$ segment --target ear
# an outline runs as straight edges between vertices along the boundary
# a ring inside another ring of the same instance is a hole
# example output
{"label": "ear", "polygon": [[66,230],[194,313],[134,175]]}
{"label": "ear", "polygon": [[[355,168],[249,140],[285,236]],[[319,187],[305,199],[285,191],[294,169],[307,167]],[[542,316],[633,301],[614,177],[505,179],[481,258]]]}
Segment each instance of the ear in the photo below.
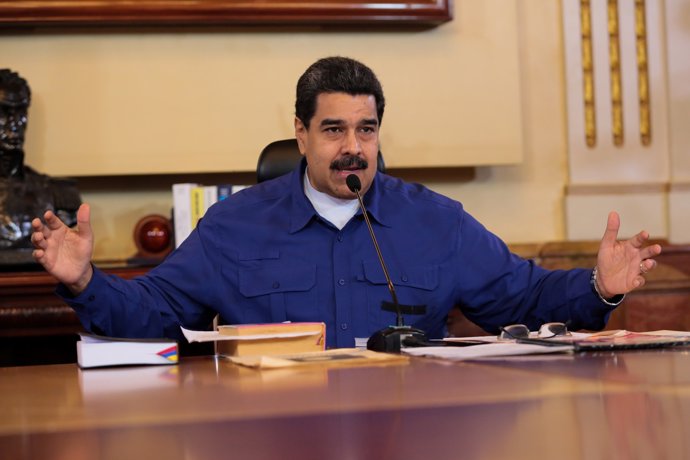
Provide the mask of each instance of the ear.
{"label": "ear", "polygon": [[306,147],[307,129],[301,120],[296,116],[294,122],[295,132],[295,136],[297,140],[300,154],[305,155],[306,151]]}

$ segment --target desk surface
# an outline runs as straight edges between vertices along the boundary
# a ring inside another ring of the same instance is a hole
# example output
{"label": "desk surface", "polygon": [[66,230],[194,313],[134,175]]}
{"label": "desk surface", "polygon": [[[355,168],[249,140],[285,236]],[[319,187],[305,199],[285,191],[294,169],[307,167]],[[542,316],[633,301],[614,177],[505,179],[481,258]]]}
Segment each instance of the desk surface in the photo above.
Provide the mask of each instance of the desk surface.
{"label": "desk surface", "polygon": [[0,449],[3,458],[70,459],[254,459],[318,459],[456,458],[471,459],[576,458],[590,459],[639,458],[690,458],[690,349],[541,356],[474,362],[444,362],[415,358],[406,363],[358,367],[308,367],[291,370],[251,370],[212,357],[188,358],[176,366],[80,370],[75,364],[64,365],[0,368]]}

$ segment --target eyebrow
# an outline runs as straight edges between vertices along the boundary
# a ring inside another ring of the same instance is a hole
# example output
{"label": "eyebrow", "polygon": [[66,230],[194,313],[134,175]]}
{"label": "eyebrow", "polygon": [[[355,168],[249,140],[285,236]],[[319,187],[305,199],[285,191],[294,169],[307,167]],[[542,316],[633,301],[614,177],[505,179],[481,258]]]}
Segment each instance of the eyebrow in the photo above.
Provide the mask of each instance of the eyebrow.
{"label": "eyebrow", "polygon": [[333,119],[325,118],[327,119],[323,119],[320,123],[320,127],[321,126],[342,125],[345,124],[344,120],[340,119]]}
{"label": "eyebrow", "polygon": [[[346,124],[344,120],[340,119],[331,119],[327,118],[320,121],[320,126],[341,126]],[[378,120],[374,118],[370,119],[365,119],[358,123],[358,125],[371,126],[378,126]]]}

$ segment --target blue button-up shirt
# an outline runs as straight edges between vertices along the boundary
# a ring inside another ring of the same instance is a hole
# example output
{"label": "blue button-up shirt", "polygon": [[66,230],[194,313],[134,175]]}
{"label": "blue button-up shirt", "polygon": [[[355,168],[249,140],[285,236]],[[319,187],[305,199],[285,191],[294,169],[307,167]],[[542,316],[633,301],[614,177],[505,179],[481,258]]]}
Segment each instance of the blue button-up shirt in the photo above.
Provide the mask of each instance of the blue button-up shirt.
{"label": "blue button-up shirt", "polygon": [[[119,337],[166,337],[181,339],[180,325],[192,329],[206,329],[217,312],[230,324],[293,321],[326,322],[328,347],[354,347],[355,338],[364,338],[396,321],[395,313],[381,309],[382,302],[392,300],[386,281],[361,211],[340,230],[319,216],[303,192],[304,161],[291,174],[250,187],[212,206],[186,241],[161,264],[142,277],[128,281],[96,270],[87,290],[72,298],[63,286],[57,291],[72,305],[87,330]],[[411,184],[378,172],[364,200],[400,304],[426,306],[426,314],[404,316],[405,323],[426,331],[430,339],[444,336],[446,316],[453,306],[459,306],[468,318],[490,332],[507,323],[524,323],[534,330],[547,321],[569,322],[571,328],[602,329],[612,308],[602,302],[590,287],[590,270],[548,271],[511,253],[503,242],[466,212],[461,204],[417,184]]]}

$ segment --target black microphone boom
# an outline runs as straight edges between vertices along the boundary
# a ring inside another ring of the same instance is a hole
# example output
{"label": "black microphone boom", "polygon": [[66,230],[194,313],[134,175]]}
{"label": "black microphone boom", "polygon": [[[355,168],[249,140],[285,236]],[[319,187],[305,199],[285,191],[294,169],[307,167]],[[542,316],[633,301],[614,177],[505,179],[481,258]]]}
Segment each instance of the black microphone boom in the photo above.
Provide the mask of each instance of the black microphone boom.
{"label": "black microphone boom", "polygon": [[387,283],[395,307],[396,317],[396,326],[390,326],[375,333],[370,337],[367,343],[367,348],[371,350],[390,352],[399,352],[404,345],[417,346],[426,343],[426,337],[424,332],[418,329],[404,325],[402,313],[395,289],[386,266],[360,193],[361,189],[361,183],[359,178],[356,174],[351,174],[346,177],[346,183],[350,191],[356,194],[366,225],[368,229]]}
{"label": "black microphone boom", "polygon": [[356,194],[368,229],[372,240],[389,289],[393,302],[396,307],[396,312],[397,318],[396,320],[397,326],[403,326],[403,319],[396,293],[377,241],[367,213],[362,200],[360,192],[361,188],[361,183],[357,175],[352,174],[346,177],[346,183],[349,189]]}

